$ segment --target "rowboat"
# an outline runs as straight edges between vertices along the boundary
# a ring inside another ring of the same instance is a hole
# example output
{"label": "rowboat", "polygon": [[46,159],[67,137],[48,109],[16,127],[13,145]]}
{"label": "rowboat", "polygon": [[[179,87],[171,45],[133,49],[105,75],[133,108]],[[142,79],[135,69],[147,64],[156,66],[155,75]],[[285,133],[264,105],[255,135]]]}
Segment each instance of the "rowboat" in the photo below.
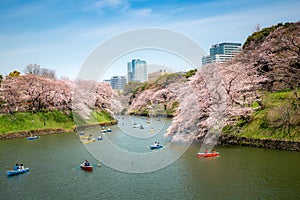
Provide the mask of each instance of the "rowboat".
{"label": "rowboat", "polygon": [[82,170],[91,171],[93,170],[93,166],[92,165],[86,166],[83,164],[80,165],[80,166]]}
{"label": "rowboat", "polygon": [[38,139],[38,136],[30,136],[32,137],[27,137],[27,140],[33,140]]}
{"label": "rowboat", "polygon": [[80,139],[88,139],[90,137],[88,136],[83,135],[78,137],[80,137]]}
{"label": "rowboat", "polygon": [[7,175],[9,176],[21,174],[21,173],[25,173],[29,171],[29,168],[27,168],[23,169],[13,170],[7,171]]}
{"label": "rowboat", "polygon": [[98,136],[98,140],[103,140],[103,137],[102,136]]}
{"label": "rowboat", "polygon": [[90,138],[92,139],[88,139],[84,141],[81,142],[84,144],[88,144],[96,141],[95,138]]}
{"label": "rowboat", "polygon": [[155,149],[159,149],[163,147],[162,145],[150,145],[150,149],[152,150]]}
{"label": "rowboat", "polygon": [[197,157],[199,158],[210,157],[218,157],[220,155],[219,152],[214,152],[210,153],[197,153]]}

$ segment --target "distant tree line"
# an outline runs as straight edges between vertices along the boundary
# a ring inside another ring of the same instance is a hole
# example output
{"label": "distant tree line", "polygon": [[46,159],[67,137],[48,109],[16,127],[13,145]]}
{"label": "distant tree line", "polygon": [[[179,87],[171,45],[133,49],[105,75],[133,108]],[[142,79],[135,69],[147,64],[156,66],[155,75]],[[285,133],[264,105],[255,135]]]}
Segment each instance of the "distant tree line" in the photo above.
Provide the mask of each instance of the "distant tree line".
{"label": "distant tree line", "polygon": [[24,71],[26,75],[27,74],[31,74],[45,77],[52,79],[56,79],[56,75],[55,70],[53,70],[46,68],[41,68],[40,65],[36,64],[30,64],[26,66]]}

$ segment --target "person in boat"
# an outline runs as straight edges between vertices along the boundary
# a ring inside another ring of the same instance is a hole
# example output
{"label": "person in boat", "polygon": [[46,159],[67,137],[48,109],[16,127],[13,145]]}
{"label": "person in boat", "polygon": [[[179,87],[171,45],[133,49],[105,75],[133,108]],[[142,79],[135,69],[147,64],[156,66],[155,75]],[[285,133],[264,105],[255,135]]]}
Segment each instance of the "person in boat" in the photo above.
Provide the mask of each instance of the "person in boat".
{"label": "person in boat", "polygon": [[16,170],[20,169],[19,168],[19,164],[16,164],[13,169]]}
{"label": "person in boat", "polygon": [[156,146],[160,146],[159,142],[158,141]]}
{"label": "person in boat", "polygon": [[157,142],[155,140],[154,145],[155,146],[157,146]]}
{"label": "person in boat", "polygon": [[25,169],[23,164],[20,164],[19,170],[20,169]]}
{"label": "person in boat", "polygon": [[90,166],[90,164],[88,160],[85,160],[84,165],[85,166]]}
{"label": "person in boat", "polygon": [[217,152],[213,149],[212,152],[214,154]]}
{"label": "person in boat", "polygon": [[206,149],[204,153],[207,154],[208,153],[208,149]]}

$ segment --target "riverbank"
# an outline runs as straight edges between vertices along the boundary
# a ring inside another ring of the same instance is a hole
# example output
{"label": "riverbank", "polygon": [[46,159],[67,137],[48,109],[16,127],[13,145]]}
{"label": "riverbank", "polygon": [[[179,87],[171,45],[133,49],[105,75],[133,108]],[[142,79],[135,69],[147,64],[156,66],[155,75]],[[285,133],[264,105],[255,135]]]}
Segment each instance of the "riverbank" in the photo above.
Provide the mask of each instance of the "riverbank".
{"label": "riverbank", "polygon": [[79,126],[76,127],[74,131],[79,131],[86,130],[86,129],[95,127],[100,126],[108,126],[115,125],[119,122],[116,120],[110,120],[112,121],[107,122],[109,121],[104,122],[100,122],[95,124],[90,124]]}
{"label": "riverbank", "polygon": [[290,141],[284,140],[264,139],[259,139],[243,137],[236,136],[236,135],[223,134],[219,137],[218,144],[223,145],[234,145],[247,146],[260,148],[275,149],[285,150],[294,151],[300,151],[300,141]]}
{"label": "riverbank", "polygon": [[117,120],[114,119],[106,113],[103,112],[93,113],[95,116],[92,120],[88,121],[81,120],[80,123],[75,123],[72,114],[68,115],[62,112],[58,111],[49,111],[44,113],[40,112],[34,113],[24,113],[4,114],[0,115],[0,139],[22,138],[31,136],[36,135],[41,136],[39,135],[57,134],[67,132],[74,132],[77,130],[81,130],[86,129],[91,127],[102,126],[108,126],[112,125],[117,124]]}
{"label": "riverbank", "polygon": [[53,134],[56,134],[68,132],[73,132],[76,130],[74,129],[69,129],[55,128],[51,129],[47,128],[47,129],[29,130],[25,131],[13,132],[2,134],[0,134],[0,140],[3,139],[23,138],[37,135],[37,136]]}
{"label": "riverbank", "polygon": [[69,132],[81,131],[90,128],[100,126],[109,126],[117,124],[117,120],[114,120],[110,122],[101,122],[96,124],[92,124],[76,127],[75,125],[75,127],[71,129],[55,128],[38,129],[34,130],[29,130],[16,132],[12,132],[3,134],[0,134],[0,140],[3,139],[4,139],[23,138],[35,135],[40,136],[42,135],[57,134]]}
{"label": "riverbank", "polygon": [[10,114],[0,114],[0,135],[22,132],[27,133],[25,132],[44,130],[61,130],[59,129],[68,130],[74,130],[75,125],[72,114],[67,114],[61,111],[54,110],[56,111],[34,112],[18,112]]}
{"label": "riverbank", "polygon": [[[118,123],[118,121],[112,118],[108,119],[106,115],[98,114],[105,117],[106,120],[101,122],[95,122],[96,120],[87,124],[80,124],[75,124],[72,117],[55,112],[50,112],[46,114],[40,113],[33,114],[29,113],[17,113],[13,115],[5,116],[0,116],[2,120],[0,125],[6,124],[4,125],[12,130],[0,134],[0,139],[23,138],[28,137],[34,135],[39,135],[57,134],[65,132],[70,132],[81,131],[92,127],[103,126],[109,126],[114,125]],[[219,144],[224,145],[236,145],[257,147],[261,148],[276,149],[288,150],[295,151],[300,151],[300,141],[296,140],[282,140],[267,138],[252,138],[243,136],[239,136],[232,134],[222,134],[219,139]],[[29,127],[32,123],[32,119],[34,119],[34,126]],[[46,126],[43,125],[46,116]],[[3,125],[1,129],[5,128]],[[104,120],[104,118],[100,119]]]}

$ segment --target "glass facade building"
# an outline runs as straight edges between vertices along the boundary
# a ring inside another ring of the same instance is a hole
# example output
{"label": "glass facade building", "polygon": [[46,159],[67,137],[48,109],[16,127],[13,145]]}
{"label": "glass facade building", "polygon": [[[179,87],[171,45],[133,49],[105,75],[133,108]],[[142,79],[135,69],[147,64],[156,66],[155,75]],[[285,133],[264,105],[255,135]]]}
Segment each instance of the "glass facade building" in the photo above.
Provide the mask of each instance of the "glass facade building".
{"label": "glass facade building", "polygon": [[132,61],[127,63],[127,72],[128,82],[144,82],[148,80],[147,71],[147,62],[143,60],[137,59],[133,59]]}
{"label": "glass facade building", "polygon": [[224,42],[226,43],[222,43],[213,45],[212,46],[210,49],[210,55],[202,57],[202,65],[210,64],[211,63],[215,62],[222,63],[227,62],[233,59],[235,55],[239,54],[241,51],[241,43],[232,43]]}

